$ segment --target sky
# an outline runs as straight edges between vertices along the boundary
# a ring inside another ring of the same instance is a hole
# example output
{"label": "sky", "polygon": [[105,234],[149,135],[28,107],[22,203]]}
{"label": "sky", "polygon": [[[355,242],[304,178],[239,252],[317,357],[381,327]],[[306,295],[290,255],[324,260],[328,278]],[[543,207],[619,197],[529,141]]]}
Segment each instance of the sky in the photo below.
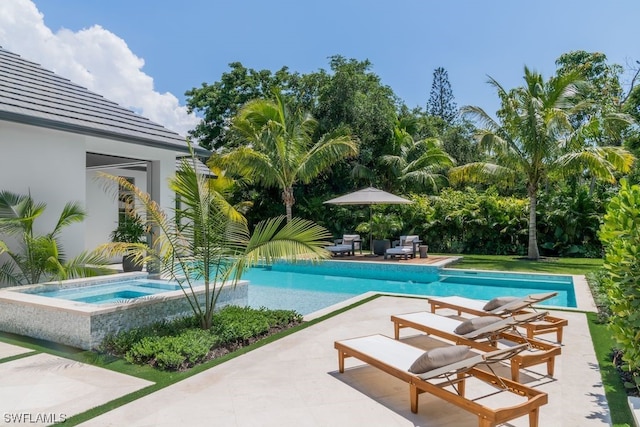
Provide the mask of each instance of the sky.
{"label": "sky", "polygon": [[335,55],[372,62],[371,70],[410,107],[426,107],[435,69],[443,66],[447,72],[457,106],[472,105],[481,107],[493,116],[499,104],[495,91],[487,82],[489,75],[507,89],[522,85],[525,65],[549,78],[555,71],[555,61],[561,54],[576,50],[605,53],[610,63],[618,63],[630,71],[621,79],[628,84],[632,68],[640,58],[640,27],[637,23],[640,7],[639,0],[537,0],[532,2],[497,0],[397,0],[393,1],[351,0],[327,0],[310,2],[289,0],[183,0],[179,2],[170,0],[0,0],[0,46],[42,66],[183,135],[200,120],[196,115],[187,113],[185,92],[204,83],[213,84],[229,69],[229,63],[239,61],[247,68],[277,70],[286,65],[292,72],[307,73],[329,68],[329,57]]}

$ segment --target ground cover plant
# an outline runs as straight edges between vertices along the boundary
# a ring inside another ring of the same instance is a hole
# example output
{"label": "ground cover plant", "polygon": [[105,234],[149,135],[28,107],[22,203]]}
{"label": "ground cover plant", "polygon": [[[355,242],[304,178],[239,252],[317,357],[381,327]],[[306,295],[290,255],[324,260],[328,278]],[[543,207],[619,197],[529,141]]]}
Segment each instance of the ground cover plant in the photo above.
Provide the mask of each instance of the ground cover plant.
{"label": "ground cover plant", "polygon": [[169,322],[163,321],[147,326],[122,332],[106,337],[99,350],[109,355],[123,358],[132,364],[149,365],[162,370],[173,371],[184,371],[209,360],[223,356],[271,335],[302,323],[302,316],[294,311],[286,310],[253,309],[248,307],[226,306],[215,313],[212,318],[212,326],[208,329],[203,331],[197,317],[185,317]]}

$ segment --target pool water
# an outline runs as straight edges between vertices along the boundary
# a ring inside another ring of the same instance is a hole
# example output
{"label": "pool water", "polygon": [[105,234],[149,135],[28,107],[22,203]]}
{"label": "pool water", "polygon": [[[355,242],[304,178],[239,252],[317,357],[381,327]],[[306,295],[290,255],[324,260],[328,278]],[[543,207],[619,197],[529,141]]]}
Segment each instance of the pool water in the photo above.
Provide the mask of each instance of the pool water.
{"label": "pool water", "polygon": [[[524,296],[528,294],[555,291],[558,295],[542,304],[565,307],[576,307],[572,276],[550,275],[445,269],[429,266],[372,263],[349,263],[333,261],[326,261],[321,263],[277,263],[272,266],[250,268],[242,276],[242,280],[249,280],[247,305],[256,308],[285,309],[294,310],[304,315],[314,312],[370,291],[414,295],[444,296],[456,295],[486,300],[499,296]],[[125,302],[165,292],[179,290],[179,285],[162,280],[139,279],[95,285],[38,292],[42,296],[57,298],[86,303],[101,304]]]}
{"label": "pool water", "polygon": [[38,292],[38,295],[47,297],[58,298],[74,301],[88,303],[101,304],[123,302],[169,291],[179,290],[181,286],[164,281],[146,280],[132,280],[81,287],[68,288],[42,292]]}
{"label": "pool water", "polygon": [[[559,295],[542,303],[553,306],[576,307],[576,300],[571,276],[565,276],[471,271],[444,269],[439,270],[407,269],[399,273],[395,270],[381,271],[373,274],[365,269],[365,273],[354,272],[350,267],[339,267],[331,268],[326,266],[277,264],[271,267],[252,268],[244,273],[241,279],[250,281],[248,297],[248,305],[255,308],[264,307],[275,309],[293,309],[304,315],[319,310],[369,291],[419,295],[442,296],[456,295],[485,300],[500,296],[525,296],[529,294],[550,291],[556,291]],[[355,273],[363,277],[349,277]],[[400,277],[397,281],[388,277]],[[387,278],[375,279],[374,276]]]}

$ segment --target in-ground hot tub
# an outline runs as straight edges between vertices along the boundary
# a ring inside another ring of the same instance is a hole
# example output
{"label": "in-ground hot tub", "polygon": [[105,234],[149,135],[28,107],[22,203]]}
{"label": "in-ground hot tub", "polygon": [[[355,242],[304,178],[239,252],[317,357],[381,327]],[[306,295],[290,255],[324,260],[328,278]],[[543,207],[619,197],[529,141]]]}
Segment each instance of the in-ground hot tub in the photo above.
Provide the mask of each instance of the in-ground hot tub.
{"label": "in-ground hot tub", "polygon": [[[135,272],[41,284],[0,289],[0,330],[86,349],[96,349],[108,334],[147,325],[163,319],[167,320],[191,314],[192,310],[179,285],[164,281],[148,279],[146,272]],[[246,306],[248,299],[248,281],[239,281],[236,286],[224,285],[216,304],[216,309],[228,305]],[[198,296],[204,298],[204,285],[196,288]]]}

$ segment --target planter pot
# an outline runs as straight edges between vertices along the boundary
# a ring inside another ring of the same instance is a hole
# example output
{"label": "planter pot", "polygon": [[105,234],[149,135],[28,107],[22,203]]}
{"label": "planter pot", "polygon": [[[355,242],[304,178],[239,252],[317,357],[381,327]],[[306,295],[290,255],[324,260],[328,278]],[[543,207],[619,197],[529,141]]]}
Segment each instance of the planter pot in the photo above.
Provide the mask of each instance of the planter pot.
{"label": "planter pot", "polygon": [[373,240],[373,253],[377,255],[384,255],[387,249],[391,248],[391,243],[389,239],[385,240]]}
{"label": "planter pot", "polygon": [[123,271],[126,272],[141,271],[143,267],[142,264],[138,264],[134,263],[133,258],[133,256],[128,255],[124,255],[122,261],[122,263]]}

